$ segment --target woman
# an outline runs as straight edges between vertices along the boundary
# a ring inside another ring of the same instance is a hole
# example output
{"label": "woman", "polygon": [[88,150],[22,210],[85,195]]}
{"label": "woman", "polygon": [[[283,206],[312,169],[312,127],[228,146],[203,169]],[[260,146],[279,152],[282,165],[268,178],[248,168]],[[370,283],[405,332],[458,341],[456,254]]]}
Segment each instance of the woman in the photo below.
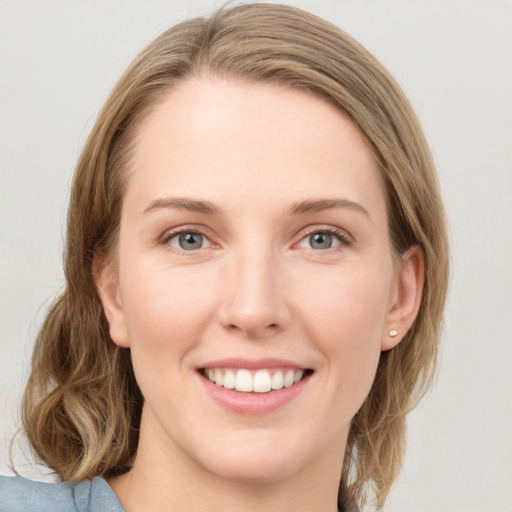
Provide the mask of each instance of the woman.
{"label": "woman", "polygon": [[77,167],[69,209],[66,260],[66,289],[50,310],[35,348],[32,372],[24,398],[24,423],[28,438],[42,460],[57,473],[64,484],[38,484],[15,478],[0,480],[0,503],[26,504],[47,494],[51,510],[60,499],[64,510],[248,510],[348,510],[363,506],[372,492],[381,508],[403,457],[405,416],[429,386],[435,361],[447,281],[448,263],[445,223],[434,167],[417,121],[401,91],[380,64],[349,36],[326,22],[295,8],[266,4],[255,4],[220,10],[209,19],[189,20],[167,31],[144,50],[118,82],[92,130]]}

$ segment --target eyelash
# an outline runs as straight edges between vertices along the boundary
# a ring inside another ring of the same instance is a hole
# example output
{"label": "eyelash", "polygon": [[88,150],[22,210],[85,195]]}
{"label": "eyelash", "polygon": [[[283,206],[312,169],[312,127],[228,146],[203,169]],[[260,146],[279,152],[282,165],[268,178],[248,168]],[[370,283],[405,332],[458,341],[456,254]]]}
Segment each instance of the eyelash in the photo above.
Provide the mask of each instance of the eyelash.
{"label": "eyelash", "polygon": [[[293,245],[298,245],[308,237],[314,234],[329,234],[336,238],[341,244],[332,248],[322,249],[305,248],[315,253],[325,252],[329,252],[333,250],[339,250],[343,247],[350,247],[352,243],[352,240],[346,232],[338,228],[331,226],[324,226],[320,227],[308,227],[301,237],[298,243]],[[176,253],[185,256],[198,251],[191,250],[187,251],[170,245],[169,242],[177,236],[188,233],[193,234],[199,234],[211,244],[213,244],[210,239],[201,229],[193,228],[182,228],[166,232],[161,238],[159,242],[161,245],[165,245],[172,249]]]}
{"label": "eyelash", "polygon": [[333,237],[337,238],[340,243],[340,247],[337,246],[332,248],[321,250],[309,249],[315,253],[322,252],[327,252],[331,250],[335,250],[344,247],[350,247],[352,244],[352,240],[346,232],[338,228],[331,226],[323,226],[321,227],[312,227],[307,229],[302,237],[299,242],[301,242],[311,235],[319,233],[332,235]]}
{"label": "eyelash", "polygon": [[186,256],[198,251],[180,249],[177,247],[171,246],[169,242],[174,238],[180,235],[185,234],[196,234],[200,235],[205,239],[211,244],[213,244],[208,236],[200,229],[194,227],[190,228],[185,227],[174,230],[168,231],[163,235],[159,242],[160,244],[168,247],[174,252],[179,255]]}

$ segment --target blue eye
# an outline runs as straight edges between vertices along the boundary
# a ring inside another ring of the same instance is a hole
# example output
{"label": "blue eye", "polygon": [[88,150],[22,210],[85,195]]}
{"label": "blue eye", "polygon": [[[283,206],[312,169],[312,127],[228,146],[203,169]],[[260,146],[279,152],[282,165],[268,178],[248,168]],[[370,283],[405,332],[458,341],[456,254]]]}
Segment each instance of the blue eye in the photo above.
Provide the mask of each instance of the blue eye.
{"label": "blue eye", "polygon": [[331,232],[327,230],[319,230],[309,234],[300,241],[299,246],[305,248],[317,250],[325,250],[337,247],[343,244],[348,244],[345,236],[340,233],[335,232]]}
{"label": "blue eye", "polygon": [[331,234],[325,233],[316,233],[309,236],[309,242],[310,246],[314,249],[318,249],[322,250],[331,248],[333,243],[333,238]]}
{"label": "blue eye", "polygon": [[198,232],[186,231],[184,232],[178,233],[168,239],[167,242],[170,246],[178,248],[185,251],[192,251],[200,249],[209,246],[209,242],[208,239]]}

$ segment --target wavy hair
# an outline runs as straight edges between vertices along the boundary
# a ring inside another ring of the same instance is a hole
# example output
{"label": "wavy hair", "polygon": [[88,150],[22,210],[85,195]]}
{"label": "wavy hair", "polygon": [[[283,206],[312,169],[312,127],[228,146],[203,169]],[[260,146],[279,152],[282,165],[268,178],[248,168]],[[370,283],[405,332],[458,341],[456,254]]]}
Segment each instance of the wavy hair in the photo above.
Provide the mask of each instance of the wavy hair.
{"label": "wavy hair", "polygon": [[68,214],[65,259],[65,289],[50,308],[35,345],[31,372],[24,395],[21,414],[27,437],[41,460],[64,480],[79,480],[118,474],[128,470],[136,453],[143,399],[134,377],[129,350],[116,346],[110,339],[108,326],[93,277],[92,264],[94,254],[99,251],[114,262],[126,171],[139,121],[177,84],[196,76],[214,76],[251,82],[273,83],[310,92],[345,112],[364,135],[379,165],[385,185],[389,211],[389,229],[394,250],[400,255],[415,244],[423,249],[425,260],[425,282],[420,310],[411,330],[395,348],[381,354],[374,385],[351,425],[340,483],[339,508],[350,502],[362,506],[372,494],[381,508],[402,464],[405,446],[405,417],[430,386],[434,373],[448,280],[449,257],[445,218],[434,164],[419,123],[402,91],[382,65],[361,45],[340,29],[313,15],[293,7],[269,4],[250,4],[221,9],[208,18],[197,18],[180,23],[162,34],[137,56],[114,88],[101,111],[80,156],[74,177]]}

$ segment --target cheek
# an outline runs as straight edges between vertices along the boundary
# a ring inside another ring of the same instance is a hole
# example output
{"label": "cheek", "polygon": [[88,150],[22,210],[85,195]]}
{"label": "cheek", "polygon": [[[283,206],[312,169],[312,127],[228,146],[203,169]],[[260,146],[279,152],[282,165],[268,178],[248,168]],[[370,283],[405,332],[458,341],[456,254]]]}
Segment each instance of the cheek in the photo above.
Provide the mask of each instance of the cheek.
{"label": "cheek", "polygon": [[182,382],[186,381],[187,373],[187,357],[201,341],[201,333],[212,317],[208,312],[216,310],[212,306],[212,299],[204,289],[204,281],[186,271],[176,271],[143,261],[136,265],[130,265],[130,274],[124,276],[122,294],[125,299],[123,303],[135,376],[143,395],[152,405],[165,403],[169,411],[183,402],[180,397],[184,392]]}
{"label": "cheek", "polygon": [[379,271],[378,267],[372,272],[371,270],[343,269],[338,272],[330,272],[329,276],[313,276],[301,285],[296,294],[300,299],[301,314],[309,319],[309,323],[317,329],[326,333],[320,339],[334,337],[348,344],[352,343],[360,345],[364,340],[366,345],[380,340],[388,308],[390,285],[390,280],[387,273]]}
{"label": "cheek", "polygon": [[371,388],[380,355],[381,342],[388,306],[390,281],[387,273],[375,271],[359,273],[353,268],[351,272],[341,272],[334,278],[322,285],[320,280],[311,280],[301,290],[302,317],[309,336],[323,355],[329,370],[330,385],[350,402],[349,408],[355,413]]}
{"label": "cheek", "polygon": [[131,265],[132,273],[120,279],[123,284],[122,294],[125,299],[123,306],[132,348],[142,344],[145,351],[164,352],[172,348],[172,354],[178,354],[197,340],[197,334],[209,320],[214,309],[212,305],[214,298],[202,278],[190,269],[173,270],[141,261],[138,265]]}

